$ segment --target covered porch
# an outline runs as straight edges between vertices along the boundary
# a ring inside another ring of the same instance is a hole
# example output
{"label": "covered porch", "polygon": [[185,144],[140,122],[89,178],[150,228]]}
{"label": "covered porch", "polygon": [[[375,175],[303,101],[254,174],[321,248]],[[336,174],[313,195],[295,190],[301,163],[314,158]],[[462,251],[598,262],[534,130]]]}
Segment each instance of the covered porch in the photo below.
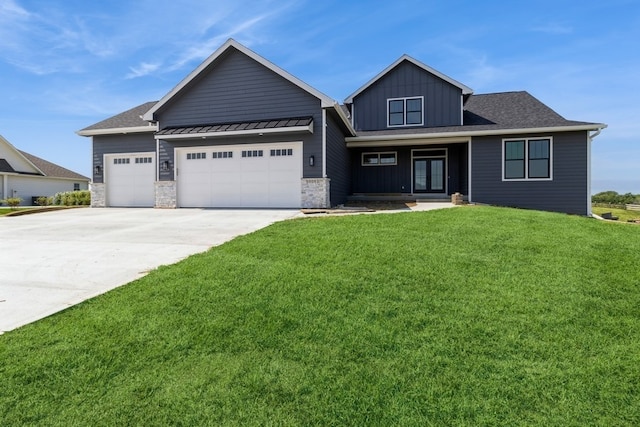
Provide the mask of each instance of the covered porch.
{"label": "covered porch", "polygon": [[391,201],[451,201],[451,194],[459,193],[465,196],[469,193],[469,140],[441,141],[391,140],[369,142],[359,141],[347,142],[351,155],[351,190],[350,201],[366,201],[370,200]]}

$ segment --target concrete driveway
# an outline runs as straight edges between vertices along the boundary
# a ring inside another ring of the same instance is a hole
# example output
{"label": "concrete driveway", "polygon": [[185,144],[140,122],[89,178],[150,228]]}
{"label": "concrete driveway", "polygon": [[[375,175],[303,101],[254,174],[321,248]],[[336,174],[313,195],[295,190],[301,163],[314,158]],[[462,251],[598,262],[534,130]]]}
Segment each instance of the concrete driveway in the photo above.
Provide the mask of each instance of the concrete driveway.
{"label": "concrete driveway", "polygon": [[85,208],[13,217],[0,217],[0,333],[25,325],[136,279],[158,266],[170,264],[223,243],[237,236],[257,230],[275,222],[300,215],[298,210],[274,210],[140,209],[95,209]]}

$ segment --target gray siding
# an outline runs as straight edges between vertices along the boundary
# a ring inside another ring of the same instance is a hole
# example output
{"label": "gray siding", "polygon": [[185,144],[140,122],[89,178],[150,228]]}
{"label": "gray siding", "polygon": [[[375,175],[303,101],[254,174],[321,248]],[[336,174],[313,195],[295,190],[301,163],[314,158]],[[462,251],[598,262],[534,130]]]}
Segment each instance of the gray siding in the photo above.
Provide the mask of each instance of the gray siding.
{"label": "gray siding", "polygon": [[[155,153],[156,149],[156,143],[153,132],[148,133],[93,136],[93,165],[92,170],[93,178],[93,182],[98,183],[103,183],[104,171],[105,165],[103,163],[104,155],[115,153],[132,153],[151,152]],[[101,165],[103,172],[101,175],[95,175],[95,166]]]}
{"label": "gray siding", "polygon": [[424,96],[424,127],[448,126],[461,124],[461,101],[462,93],[460,89],[407,61],[403,62],[368,88],[354,99],[354,126],[357,131],[364,130],[376,130],[387,129],[387,99],[392,98],[418,96]]}
{"label": "gray siding", "polygon": [[[187,87],[156,114],[161,127],[237,122],[294,117],[314,117],[313,134],[285,134],[277,136],[266,136],[236,137],[184,140],[180,142],[161,141],[159,164],[166,160],[170,160],[171,170],[160,172],[160,180],[173,180],[174,146],[193,146],[272,142],[304,141],[303,164],[303,177],[318,178],[322,176],[322,120],[320,100],[257,62],[232,48],[216,61]],[[316,160],[314,168],[308,165],[308,159],[312,154]]]}
{"label": "gray siding", "polygon": [[162,128],[170,126],[183,126],[203,124],[237,122],[268,119],[311,116],[320,113],[320,100],[247,56],[232,48],[215,62],[178,95],[174,98],[156,114]]}
{"label": "gray siding", "polygon": [[587,132],[568,132],[542,135],[521,135],[521,137],[553,136],[553,181],[502,181],[502,137],[488,137],[474,138],[472,144],[472,201],[479,203],[569,213],[587,215]]}
{"label": "gray siding", "polygon": [[345,136],[333,115],[328,113],[327,116],[327,134],[326,138],[327,150],[327,175],[330,180],[330,197],[331,205],[334,206],[345,203],[351,188],[349,151],[346,147]]}

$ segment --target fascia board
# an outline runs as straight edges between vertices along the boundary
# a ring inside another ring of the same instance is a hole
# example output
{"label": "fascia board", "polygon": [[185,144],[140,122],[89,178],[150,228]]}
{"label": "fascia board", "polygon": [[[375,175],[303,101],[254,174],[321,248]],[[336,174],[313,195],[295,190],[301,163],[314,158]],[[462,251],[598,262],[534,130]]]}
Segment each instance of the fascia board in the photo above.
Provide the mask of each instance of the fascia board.
{"label": "fascia board", "polygon": [[76,132],[78,135],[83,136],[111,135],[116,134],[140,133],[151,132],[157,132],[159,126],[155,125],[149,126],[127,127],[119,128],[101,129],[87,130],[83,130]]}
{"label": "fascia board", "polygon": [[525,128],[508,129],[486,130],[471,131],[449,132],[443,132],[423,134],[380,135],[370,136],[351,137],[345,138],[347,143],[353,143],[373,141],[387,141],[391,143],[397,141],[423,139],[451,138],[464,137],[501,135],[513,135],[527,133],[537,133],[560,132],[597,130],[606,128],[607,124],[590,124],[588,125],[577,125],[553,127]]}

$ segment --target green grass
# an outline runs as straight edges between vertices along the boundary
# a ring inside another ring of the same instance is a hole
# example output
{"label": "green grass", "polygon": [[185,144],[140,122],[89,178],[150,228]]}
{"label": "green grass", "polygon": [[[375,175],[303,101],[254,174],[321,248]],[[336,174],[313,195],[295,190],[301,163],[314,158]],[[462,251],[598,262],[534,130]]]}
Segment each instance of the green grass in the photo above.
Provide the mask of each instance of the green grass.
{"label": "green grass", "polygon": [[482,207],[470,207],[428,212],[303,219],[279,223],[173,265],[161,268],[128,285],[43,320],[0,336],[0,425],[290,425],[294,426],[391,425],[542,425],[546,426],[639,425],[640,413],[640,227],[622,227],[592,219],[541,212]]}
{"label": "green grass", "polygon": [[631,219],[640,219],[640,211],[637,211],[621,209],[605,207],[597,207],[593,206],[592,209],[593,213],[599,215],[606,212],[611,212],[613,216],[616,216],[620,219],[617,220],[621,222],[626,222]]}

